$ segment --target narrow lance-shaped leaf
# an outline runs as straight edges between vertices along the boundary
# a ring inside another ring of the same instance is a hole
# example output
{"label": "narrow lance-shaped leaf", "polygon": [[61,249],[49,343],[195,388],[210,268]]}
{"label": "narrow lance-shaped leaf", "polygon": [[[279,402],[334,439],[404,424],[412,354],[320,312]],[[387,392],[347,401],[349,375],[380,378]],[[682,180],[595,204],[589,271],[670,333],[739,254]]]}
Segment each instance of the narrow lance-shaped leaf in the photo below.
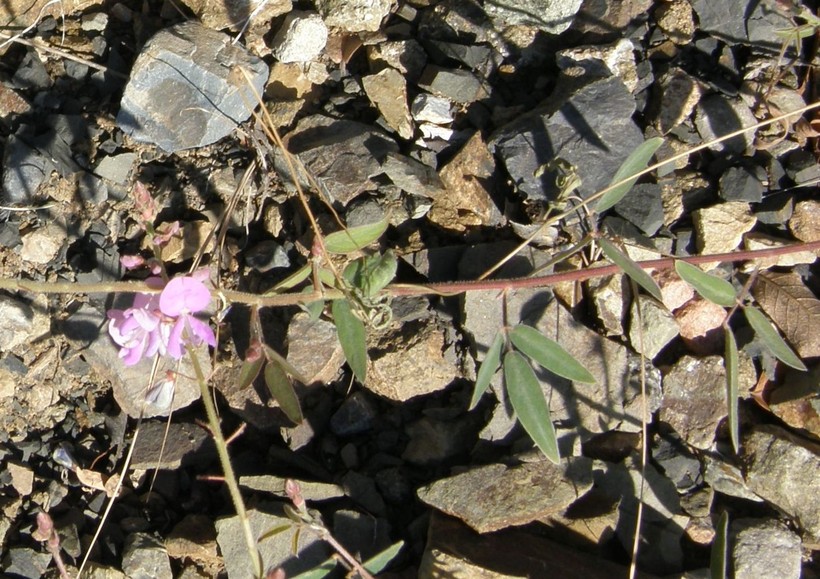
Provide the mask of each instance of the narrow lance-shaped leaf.
{"label": "narrow lance-shaped leaf", "polygon": [[721,515],[718,522],[711,552],[710,571],[711,579],[728,579],[728,521],[728,514],[724,511]]}
{"label": "narrow lance-shaped leaf", "polygon": [[[656,137],[647,140],[637,147],[622,164],[616,173],[611,183],[616,183],[629,176],[634,175],[645,169],[654,154],[664,141],[662,137]],[[632,188],[639,177],[634,177],[605,193],[597,202],[596,211],[600,213],[616,205]]]}
{"label": "narrow lance-shaped leaf", "polygon": [[334,557],[327,560],[311,570],[307,571],[288,579],[324,579],[338,567],[338,559]]}
{"label": "narrow lance-shaped leaf", "polygon": [[398,554],[404,546],[404,541],[399,541],[374,556],[363,563],[363,565],[370,573],[375,575],[381,573]]}
{"label": "narrow lance-shaped leaf", "polygon": [[240,390],[244,389],[250,386],[259,374],[264,363],[265,359],[262,353],[261,349],[257,343],[250,346],[246,352],[246,357],[240,370],[238,381]]}
{"label": "narrow lance-shaped leaf", "polygon": [[350,228],[327,235],[324,240],[325,249],[330,253],[341,254],[351,253],[365,247],[378,239],[387,229],[389,222],[387,216],[381,220],[373,223]]}
{"label": "narrow lance-shaped leaf", "polygon": [[289,420],[297,424],[302,422],[303,417],[299,401],[292,384],[286,373],[276,361],[270,360],[264,370],[265,381],[272,396],[277,402]]}
{"label": "narrow lance-shaped leaf", "polygon": [[495,337],[484,358],[477,374],[473,395],[469,407],[469,411],[474,408],[488,387],[493,376],[500,366],[501,352],[504,342],[504,336],[503,332],[499,332]]}
{"label": "narrow lance-shaped leaf", "polygon": [[739,356],[736,341],[731,329],[728,327],[724,329],[725,339],[725,356],[724,361],[726,374],[727,388],[727,401],[729,428],[732,442],[735,452],[739,452],[739,427],[738,404],[738,378]]}
{"label": "narrow lance-shaped leaf", "polygon": [[747,306],[743,308],[746,317],[750,325],[773,355],[786,364],[796,369],[803,371],[807,370],[806,366],[787,344],[775,329],[762,312],[753,306]]}
{"label": "narrow lance-shaped leaf", "polygon": [[506,389],[513,408],[519,421],[533,441],[549,460],[558,464],[560,459],[554,427],[551,421],[550,411],[539,383],[531,367],[525,358],[517,352],[511,351],[504,356],[503,369]]}
{"label": "narrow lance-shaped leaf", "polygon": [[633,280],[658,300],[662,301],[662,295],[659,287],[652,277],[636,263],[607,239],[600,238],[598,241],[605,256],[622,270]]}
{"label": "narrow lance-shaped leaf", "polygon": [[592,384],[596,382],[594,376],[579,362],[556,342],[544,336],[532,327],[524,325],[518,325],[510,331],[510,338],[515,347],[546,369],[555,374],[573,381]]}
{"label": "narrow lance-shaped leaf", "polygon": [[281,533],[293,527],[293,525],[289,523],[287,523],[274,527],[262,534],[257,540],[258,544]]}
{"label": "narrow lance-shaped leaf", "polygon": [[347,300],[333,300],[332,305],[332,312],[341,346],[347,361],[357,379],[363,384],[366,380],[367,356],[365,327],[362,321],[353,314],[350,304]]}
{"label": "narrow lance-shaped leaf", "polygon": [[675,268],[679,276],[693,287],[704,298],[720,306],[727,307],[733,307],[737,299],[737,294],[731,283],[716,276],[705,272],[699,268],[683,261],[676,261]]}

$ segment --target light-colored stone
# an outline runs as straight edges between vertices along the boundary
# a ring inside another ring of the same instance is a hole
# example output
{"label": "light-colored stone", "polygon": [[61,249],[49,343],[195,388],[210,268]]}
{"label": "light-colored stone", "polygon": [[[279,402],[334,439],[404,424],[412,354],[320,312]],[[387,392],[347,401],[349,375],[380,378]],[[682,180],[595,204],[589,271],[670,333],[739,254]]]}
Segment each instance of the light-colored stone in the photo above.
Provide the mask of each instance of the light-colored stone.
{"label": "light-colored stone", "polygon": [[414,119],[419,122],[428,122],[441,125],[445,125],[453,122],[452,108],[452,104],[448,99],[421,92],[414,99],[411,105],[411,114]]}
{"label": "light-colored stone", "polygon": [[621,335],[625,332],[623,324],[629,292],[627,283],[624,274],[620,274],[592,280],[589,286],[590,295],[598,317],[607,335]]}
{"label": "light-colored stone", "polygon": [[[745,233],[751,230],[756,223],[756,217],[751,213],[749,204],[741,202],[724,202],[713,206],[693,211],[693,221],[697,237],[698,250],[704,255],[730,252],[737,249]],[[708,270],[716,267],[717,261],[709,264],[703,264],[704,269]]]}
{"label": "light-colored stone", "polygon": [[130,579],[172,579],[173,575],[168,554],[163,543],[151,535],[144,533],[134,533],[127,537],[123,550],[123,559],[122,566],[123,570]]}
{"label": "light-colored stone", "polygon": [[51,223],[43,227],[38,228],[22,237],[22,245],[20,256],[23,260],[36,264],[45,265],[58,256],[66,239],[66,235],[65,228],[55,223]]}
{"label": "light-colored stone", "polygon": [[670,0],[672,1],[661,2],[656,9],[654,15],[659,27],[667,36],[671,40],[677,44],[682,45],[688,44],[692,40],[696,27],[693,11],[689,0]]}
{"label": "light-colored stone", "polygon": [[680,335],[689,350],[699,355],[715,354],[722,351],[724,346],[724,339],[721,327],[727,313],[726,309],[703,298],[699,298],[690,301],[674,313],[680,330]]}
{"label": "light-colored stone", "polygon": [[443,195],[436,199],[428,216],[431,221],[447,229],[463,231],[470,227],[482,225],[496,225],[501,221],[501,215],[485,184],[495,174],[495,161],[481,136],[480,132],[476,132],[449,163],[440,172],[440,176],[447,190],[448,195]]}
{"label": "light-colored stone", "polygon": [[390,12],[392,0],[317,0],[317,7],[328,26],[338,28],[345,31],[354,33],[367,31],[374,32],[379,30],[384,19]]}
{"label": "light-colored stone", "polygon": [[413,127],[407,102],[407,92],[406,83],[403,75],[394,69],[386,68],[376,74],[362,77],[362,82],[365,92],[370,100],[383,116],[388,126],[397,132],[403,139],[410,139],[413,135]]}
{"label": "light-colored stone", "polygon": [[663,303],[669,311],[674,311],[694,297],[695,293],[694,288],[689,284],[683,280],[671,269],[667,269],[656,272],[653,276],[660,288]]}
{"label": "light-colored stone", "polygon": [[273,54],[280,62],[286,63],[311,61],[320,55],[327,42],[328,30],[319,14],[300,11],[292,11],[286,17],[281,27],[272,40],[271,47]]}
{"label": "light-colored stone", "polygon": [[6,462],[5,467],[11,478],[11,484],[15,491],[22,497],[27,497],[32,493],[34,481],[34,473],[29,467],[12,462]]}
{"label": "light-colored stone", "polygon": [[545,459],[511,468],[501,464],[493,464],[473,469],[468,472],[434,482],[418,491],[419,499],[431,506],[461,520],[480,533],[486,533],[512,526],[525,524],[562,511],[590,488],[592,484],[591,470],[592,462],[586,458],[571,458],[557,465]]}
{"label": "light-colored stone", "polygon": [[820,240],[820,201],[810,199],[798,202],[795,206],[791,217],[789,221],[789,228],[795,237],[800,240],[806,242],[812,242]]}
{"label": "light-colored stone", "polygon": [[802,547],[800,537],[791,531],[782,523],[772,520],[746,519],[737,519],[731,523],[730,535],[731,553],[735,579],[757,579],[764,577],[787,579],[801,579]]}
{"label": "light-colored stone", "polygon": [[[652,359],[670,342],[679,335],[679,328],[673,315],[662,305],[650,297],[641,295],[637,300],[633,300],[630,317],[629,335],[630,343],[635,350],[644,354],[647,358]],[[641,310],[639,319],[637,308],[640,303]]]}
{"label": "light-colored stone", "polygon": [[256,23],[268,23],[274,18],[282,14],[288,13],[292,8],[291,0],[183,0],[184,4],[192,11],[205,26],[215,30],[230,29],[238,31],[246,25],[250,19],[252,28]]}
{"label": "light-colored stone", "polygon": [[638,83],[638,77],[632,42],[626,39],[622,39],[612,44],[599,46],[598,45],[582,46],[556,52],[556,64],[563,70],[578,66],[582,68],[589,74],[597,76],[607,76],[614,75],[621,79],[630,91],[634,91]]}
{"label": "light-colored stone", "polygon": [[21,301],[6,295],[0,294],[0,317],[3,321],[0,331],[0,350],[9,351],[26,342],[32,338],[34,312],[31,307]]}
{"label": "light-colored stone", "polygon": [[[756,268],[765,269],[773,267],[789,267],[797,265],[814,263],[820,255],[820,249],[814,252],[803,251],[785,254],[777,256],[767,257],[750,260],[744,263],[743,272],[750,272]],[[777,248],[792,244],[786,240],[757,232],[750,232],[743,235],[744,247],[748,250],[757,250]],[[820,220],[820,211],[816,217]],[[820,221],[817,226],[820,231]]]}
{"label": "light-colored stone", "polygon": [[556,35],[562,33],[570,27],[575,16],[581,7],[582,0],[569,0],[557,2],[550,0],[516,0],[512,2],[491,2],[484,7],[488,15],[499,29],[519,25],[536,28],[549,34]]}

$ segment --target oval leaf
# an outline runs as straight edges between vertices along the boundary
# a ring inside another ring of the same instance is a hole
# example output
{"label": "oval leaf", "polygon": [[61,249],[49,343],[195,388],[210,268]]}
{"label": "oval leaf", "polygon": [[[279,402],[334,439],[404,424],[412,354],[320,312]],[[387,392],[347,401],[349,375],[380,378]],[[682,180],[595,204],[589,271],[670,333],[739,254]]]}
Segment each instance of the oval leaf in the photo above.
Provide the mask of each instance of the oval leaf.
{"label": "oval leaf", "polygon": [[787,344],[775,329],[762,312],[752,306],[747,306],[743,308],[746,317],[750,325],[773,355],[786,364],[794,368],[803,371],[808,370],[801,360]]}
{"label": "oval leaf", "polygon": [[399,541],[374,556],[363,563],[363,567],[372,574],[375,575],[381,573],[398,554],[404,545],[404,541]]}
{"label": "oval leaf", "polygon": [[468,410],[473,410],[488,387],[493,376],[500,366],[500,360],[501,350],[504,343],[504,337],[501,331],[495,337],[482,362],[477,375],[473,395]]}
{"label": "oval leaf", "polygon": [[378,239],[386,230],[389,223],[386,216],[381,221],[350,228],[327,235],[324,240],[325,249],[330,253],[341,254],[351,253],[367,246]]}
{"label": "oval leaf", "polygon": [[725,356],[724,360],[727,384],[727,399],[728,417],[731,439],[736,454],[739,450],[739,429],[738,406],[738,378],[739,356],[735,338],[730,328],[724,329],[725,339]]}
{"label": "oval leaf", "polygon": [[277,402],[284,413],[293,423],[298,424],[302,422],[303,416],[298,398],[291,382],[287,374],[277,362],[273,361],[269,361],[265,368],[264,375],[265,381],[272,396]]}
{"label": "oval leaf", "polygon": [[731,283],[714,275],[704,272],[699,268],[683,261],[676,261],[675,268],[679,276],[688,283],[703,297],[711,302],[724,307],[731,307],[735,305],[737,298],[737,294]]}
{"label": "oval leaf", "polygon": [[[645,169],[654,154],[664,141],[662,137],[655,137],[647,140],[635,149],[618,169],[611,183],[616,183],[629,176],[634,175]],[[639,177],[634,177],[610,190],[599,199],[595,210],[600,213],[615,206],[631,189]]]}
{"label": "oval leaf", "polygon": [[505,384],[510,401],[520,423],[538,447],[550,461],[558,464],[560,459],[554,427],[551,421],[549,408],[539,383],[531,367],[525,358],[517,352],[512,351],[505,354],[503,366]]}
{"label": "oval leaf", "polygon": [[524,325],[518,325],[510,331],[510,338],[515,347],[546,369],[557,375],[576,382],[593,384],[597,382],[590,372],[556,342],[544,336],[532,327]]}
{"label": "oval leaf", "polygon": [[259,355],[257,359],[252,361],[246,359],[243,363],[240,372],[238,380],[239,384],[238,389],[243,390],[253,383],[256,378],[259,374],[265,359],[263,356]]}
{"label": "oval leaf", "polygon": [[333,300],[332,305],[332,314],[342,348],[346,359],[355,376],[361,383],[365,383],[367,362],[366,336],[363,322],[353,314],[348,300]]}
{"label": "oval leaf", "polygon": [[607,239],[601,238],[598,241],[605,256],[622,270],[633,280],[659,301],[662,301],[662,295],[659,287],[652,277],[629,257]]}
{"label": "oval leaf", "polygon": [[721,515],[717,524],[716,533],[713,542],[710,561],[710,575],[711,579],[728,579],[728,553],[727,549],[728,541],[728,513],[724,511]]}

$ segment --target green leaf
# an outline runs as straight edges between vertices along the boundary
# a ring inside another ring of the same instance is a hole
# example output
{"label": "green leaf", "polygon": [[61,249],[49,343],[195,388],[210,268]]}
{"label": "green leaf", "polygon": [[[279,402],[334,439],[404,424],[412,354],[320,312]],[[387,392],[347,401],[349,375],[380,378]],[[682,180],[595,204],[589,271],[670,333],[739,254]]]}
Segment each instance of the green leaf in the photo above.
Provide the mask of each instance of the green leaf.
{"label": "green leaf", "polygon": [[725,307],[730,307],[734,306],[737,300],[737,294],[731,283],[716,276],[703,271],[699,268],[683,261],[676,261],[675,268],[679,276],[693,287],[704,298],[718,305]]}
{"label": "green leaf", "polygon": [[740,446],[739,437],[738,394],[738,377],[739,357],[738,350],[735,338],[730,328],[724,328],[725,340],[725,356],[724,360],[727,384],[727,399],[728,415],[730,434],[734,450],[737,454]]}
{"label": "green leaf", "polygon": [[363,248],[380,238],[390,224],[386,215],[381,221],[350,228],[327,235],[324,240],[324,245],[327,252],[337,254],[348,254]]}
{"label": "green leaf", "polygon": [[239,384],[238,388],[242,390],[250,386],[258,376],[264,363],[265,359],[260,353],[255,361],[246,359],[243,363],[240,372],[238,380]]}
{"label": "green leaf", "polygon": [[515,347],[546,369],[557,375],[576,382],[593,384],[597,381],[590,372],[555,341],[544,336],[532,327],[524,325],[518,325],[511,330],[510,338]]}
{"label": "green leaf", "polygon": [[662,301],[662,295],[659,287],[652,277],[643,269],[639,266],[630,258],[607,239],[601,238],[598,241],[605,256],[622,270],[633,280],[659,301]]}
{"label": "green leaf", "polygon": [[[613,178],[612,184],[616,183],[645,169],[654,154],[664,141],[662,137],[655,137],[647,140],[637,147],[629,156],[620,167]],[[604,194],[598,201],[595,210],[599,213],[615,206],[631,189],[639,177],[634,177]]]}
{"label": "green leaf", "polygon": [[298,398],[291,382],[287,374],[277,362],[273,361],[269,361],[264,371],[265,381],[272,396],[277,402],[287,417],[294,423],[298,424],[302,422],[303,416]]}
{"label": "green leaf", "polygon": [[504,344],[504,336],[502,332],[497,333],[482,362],[477,375],[473,395],[468,410],[472,410],[477,404],[480,399],[487,389],[493,376],[500,366],[501,349]]}
{"label": "green leaf", "polygon": [[332,313],[341,345],[347,361],[357,379],[363,384],[366,380],[367,356],[365,327],[362,321],[353,314],[350,304],[347,300],[340,299],[332,301]]}
{"label": "green leaf", "polygon": [[311,270],[311,264],[308,263],[291,275],[274,286],[274,288],[266,294],[271,294],[283,290],[291,289],[309,277]]}
{"label": "green leaf", "polygon": [[747,306],[743,308],[746,317],[750,325],[773,355],[786,364],[796,369],[803,371],[807,370],[806,366],[787,344],[760,310],[753,306]]}
{"label": "green leaf", "polygon": [[303,384],[307,384],[308,382],[306,378],[291,364],[282,356],[270,347],[264,344],[264,350],[266,358],[272,363],[278,364],[286,373]]}
{"label": "green leaf", "polygon": [[364,257],[351,262],[344,270],[343,277],[353,286],[362,290],[365,296],[371,297],[386,287],[394,279],[397,269],[397,260],[393,252],[388,249],[384,254]]}
{"label": "green leaf", "polygon": [[728,579],[728,529],[729,525],[728,514],[724,511],[721,515],[717,524],[716,533],[714,538],[711,552],[710,571],[711,579]]}
{"label": "green leaf", "polygon": [[313,569],[302,573],[292,578],[293,579],[324,579],[337,568],[337,558],[330,558]]}
{"label": "green leaf", "polygon": [[404,545],[404,541],[399,541],[374,556],[363,563],[366,570],[375,575],[382,572],[398,554]]}
{"label": "green leaf", "polygon": [[293,527],[293,525],[289,523],[286,523],[273,528],[267,531],[257,539],[257,543],[261,543],[263,541],[279,534]]}
{"label": "green leaf", "polygon": [[549,408],[539,383],[532,368],[524,357],[516,351],[510,351],[504,356],[503,369],[506,389],[511,403],[519,421],[533,441],[549,460],[559,465],[560,459],[554,427],[551,421]]}

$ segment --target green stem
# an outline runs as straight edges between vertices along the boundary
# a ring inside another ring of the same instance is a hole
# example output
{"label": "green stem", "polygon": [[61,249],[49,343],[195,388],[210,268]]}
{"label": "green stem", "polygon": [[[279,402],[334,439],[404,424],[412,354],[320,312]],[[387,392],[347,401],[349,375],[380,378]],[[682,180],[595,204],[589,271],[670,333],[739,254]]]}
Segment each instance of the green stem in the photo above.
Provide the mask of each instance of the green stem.
{"label": "green stem", "polygon": [[256,544],[235,474],[230,461],[227,444],[222,433],[219,421],[214,404],[209,392],[206,380],[199,361],[192,347],[187,347],[187,352],[191,360],[201,391],[201,397],[205,407],[211,431],[232,501],[242,525],[243,532],[254,569],[254,576],[263,577],[263,565]]}

